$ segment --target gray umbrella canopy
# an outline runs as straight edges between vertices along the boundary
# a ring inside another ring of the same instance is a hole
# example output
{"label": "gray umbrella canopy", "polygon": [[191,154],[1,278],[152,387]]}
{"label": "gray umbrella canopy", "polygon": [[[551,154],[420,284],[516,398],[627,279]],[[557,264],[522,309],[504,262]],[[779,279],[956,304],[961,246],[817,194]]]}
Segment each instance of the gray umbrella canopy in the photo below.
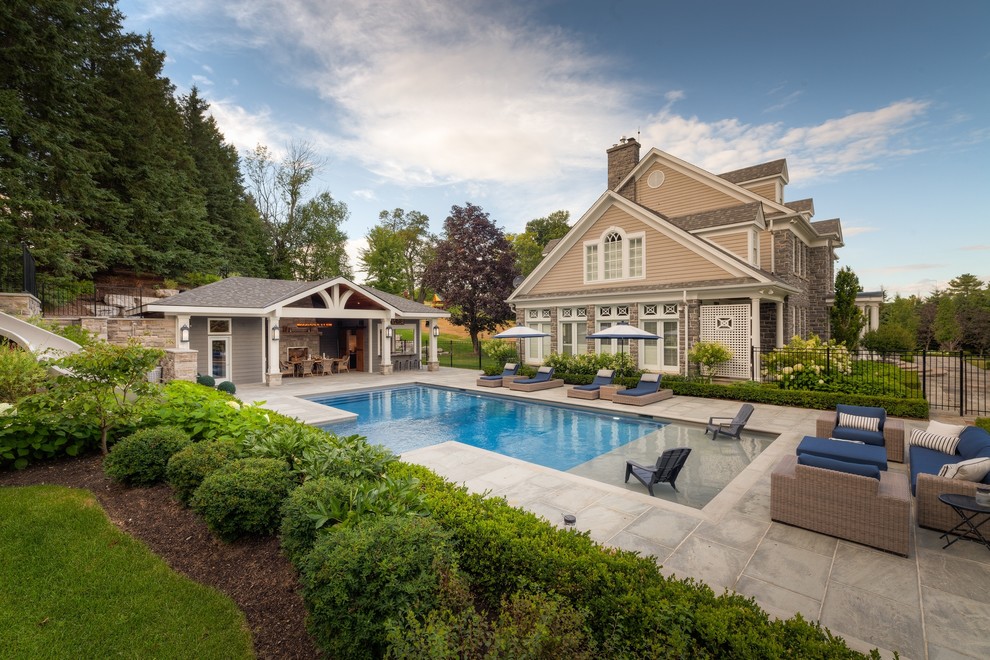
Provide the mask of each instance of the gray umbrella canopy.
{"label": "gray umbrella canopy", "polygon": [[494,335],[493,336],[494,338],[503,339],[518,339],[544,337],[550,336],[549,333],[542,332],[525,326],[516,326]]}
{"label": "gray umbrella canopy", "polygon": [[650,339],[655,340],[660,338],[659,336],[623,322],[621,322],[593,334],[587,335],[588,339]]}

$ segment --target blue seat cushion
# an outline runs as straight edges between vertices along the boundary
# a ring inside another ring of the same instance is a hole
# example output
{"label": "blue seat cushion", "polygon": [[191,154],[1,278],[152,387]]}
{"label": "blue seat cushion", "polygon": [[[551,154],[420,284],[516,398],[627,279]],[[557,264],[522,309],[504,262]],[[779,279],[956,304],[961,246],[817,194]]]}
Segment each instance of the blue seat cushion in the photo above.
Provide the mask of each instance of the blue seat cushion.
{"label": "blue seat cushion", "polygon": [[837,414],[842,413],[855,416],[864,417],[874,417],[880,420],[879,428],[882,430],[886,417],[886,410],[880,407],[854,406],[856,405],[837,404],[836,409]]}
{"label": "blue seat cushion", "polygon": [[980,427],[972,426],[967,426],[959,436],[960,441],[957,447],[957,451],[963,459],[968,459],[980,456],[988,456],[982,451],[990,449],[990,433]]}
{"label": "blue seat cushion", "polygon": [[953,464],[963,460],[958,454],[950,455],[931,449],[915,445],[909,445],[909,458],[912,494],[915,494],[918,474],[923,473],[937,475],[943,466],[947,464]]}
{"label": "blue seat cushion", "polygon": [[869,445],[864,445],[810,436],[805,436],[800,443],[796,451],[798,455],[804,454],[835,459],[842,461],[876,466],[880,470],[887,470],[887,460],[885,448]]}
{"label": "blue seat cushion", "polygon": [[576,390],[589,391],[595,391],[600,389],[601,385],[593,383],[586,385],[577,385],[572,388]]}
{"label": "blue seat cushion", "polygon": [[482,380],[501,380],[503,377],[503,375],[483,375],[479,377]]}
{"label": "blue seat cushion", "polygon": [[802,465],[826,469],[878,479],[880,479],[880,470],[877,466],[848,462],[831,458],[809,454],[798,454],[798,463]]}
{"label": "blue seat cushion", "polygon": [[883,433],[845,427],[836,426],[832,433],[832,437],[863,442],[870,445],[880,446],[884,446],[884,440]]}
{"label": "blue seat cushion", "polygon": [[625,396],[640,396],[655,393],[659,390],[654,386],[646,387],[640,387],[638,386],[632,389],[622,390],[616,393]]}

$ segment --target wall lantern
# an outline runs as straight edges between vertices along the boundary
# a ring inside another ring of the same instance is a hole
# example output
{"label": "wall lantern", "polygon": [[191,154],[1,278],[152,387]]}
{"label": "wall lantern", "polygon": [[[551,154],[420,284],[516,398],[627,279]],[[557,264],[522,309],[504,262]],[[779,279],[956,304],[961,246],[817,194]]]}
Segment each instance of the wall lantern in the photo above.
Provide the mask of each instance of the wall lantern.
{"label": "wall lantern", "polygon": [[279,341],[280,335],[280,329],[278,324],[271,325],[271,341]]}
{"label": "wall lantern", "polygon": [[190,331],[188,325],[183,324],[181,327],[179,332],[180,338],[180,343],[188,343],[190,340]]}
{"label": "wall lantern", "polygon": [[438,325],[434,325],[432,328],[432,334],[434,338],[438,338],[440,334],[440,329]]}
{"label": "wall lantern", "polygon": [[385,337],[390,340],[393,336],[393,329],[390,325],[385,327]]}

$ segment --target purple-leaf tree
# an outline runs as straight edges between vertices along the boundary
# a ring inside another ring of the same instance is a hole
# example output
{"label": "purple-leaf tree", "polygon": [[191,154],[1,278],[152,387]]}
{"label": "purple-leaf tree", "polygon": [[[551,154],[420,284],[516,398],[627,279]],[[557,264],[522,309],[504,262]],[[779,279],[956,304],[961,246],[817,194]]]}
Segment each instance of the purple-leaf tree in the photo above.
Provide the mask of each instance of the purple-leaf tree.
{"label": "purple-leaf tree", "polygon": [[443,238],[436,244],[435,254],[424,275],[425,285],[436,292],[443,300],[447,311],[451,313],[451,322],[468,330],[476,354],[480,349],[478,335],[482,332],[492,332],[514,316],[506,300],[511,293],[513,279],[518,274],[513,247],[503,232],[480,207],[467,203],[464,207],[452,206],[450,215],[445,220]]}

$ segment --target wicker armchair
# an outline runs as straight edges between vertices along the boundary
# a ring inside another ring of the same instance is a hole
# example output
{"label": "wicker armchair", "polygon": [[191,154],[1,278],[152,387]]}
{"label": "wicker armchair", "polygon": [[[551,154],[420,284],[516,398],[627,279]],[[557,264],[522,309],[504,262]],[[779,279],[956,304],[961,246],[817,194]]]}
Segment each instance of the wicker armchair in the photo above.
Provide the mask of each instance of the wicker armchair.
{"label": "wicker armchair", "polygon": [[[886,418],[882,428],[883,437],[888,461],[903,463],[905,450],[904,427],[903,420]],[[837,413],[833,410],[820,413],[816,423],[816,437],[831,438],[837,423]]]}
{"label": "wicker armchair", "polygon": [[771,474],[771,519],[903,555],[908,556],[911,521],[911,497],[907,475],[886,471],[880,472],[880,479],[797,464],[797,456],[784,456]]}

